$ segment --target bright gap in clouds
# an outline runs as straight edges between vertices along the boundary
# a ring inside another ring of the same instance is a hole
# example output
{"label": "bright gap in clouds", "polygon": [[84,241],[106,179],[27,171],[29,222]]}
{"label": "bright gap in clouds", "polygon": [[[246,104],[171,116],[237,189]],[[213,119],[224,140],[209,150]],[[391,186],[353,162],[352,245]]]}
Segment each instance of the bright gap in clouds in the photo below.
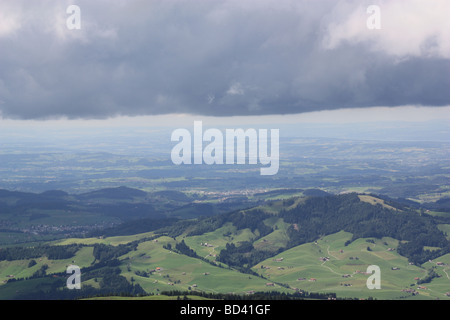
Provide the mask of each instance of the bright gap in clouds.
{"label": "bright gap in clouds", "polygon": [[402,107],[388,107],[354,108],[283,115],[238,116],[230,117],[219,117],[185,114],[177,114],[142,116],[121,116],[104,119],[77,119],[73,120],[63,119],[35,120],[23,120],[1,119],[0,123],[1,129],[16,130],[31,128],[54,129],[97,128],[97,129],[118,127],[127,128],[145,128],[149,129],[163,127],[190,127],[194,121],[199,120],[210,126],[224,126],[235,127],[241,125],[255,126],[293,124],[354,124],[384,122],[421,122],[437,120],[442,121],[450,120],[450,106],[440,107],[428,107],[404,106]]}

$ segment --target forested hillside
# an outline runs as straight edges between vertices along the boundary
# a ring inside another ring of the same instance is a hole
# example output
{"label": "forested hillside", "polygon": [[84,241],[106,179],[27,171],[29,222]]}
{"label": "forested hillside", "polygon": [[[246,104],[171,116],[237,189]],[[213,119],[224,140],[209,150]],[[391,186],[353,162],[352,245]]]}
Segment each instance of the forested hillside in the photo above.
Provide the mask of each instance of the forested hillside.
{"label": "forested hillside", "polygon": [[[312,192],[313,195],[269,201],[263,205],[192,219],[139,219],[126,222],[116,227],[97,231],[95,237],[72,238],[55,243],[46,242],[36,245],[5,247],[0,249],[0,272],[5,279],[0,287],[0,296],[30,299],[43,297],[69,299],[109,294],[132,295],[158,294],[164,290],[170,295],[171,290],[202,292],[227,292],[252,288],[267,292],[275,285],[279,293],[298,292],[294,285],[280,282],[271,283],[268,277],[284,279],[280,272],[297,272],[311,268],[313,275],[324,269],[324,265],[332,256],[340,262],[332,268],[362,268],[372,261],[385,264],[384,269],[399,270],[397,264],[403,265],[408,261],[408,268],[390,280],[395,288],[409,286],[413,280],[409,274],[420,275],[415,277],[417,284],[438,283],[441,296],[446,294],[445,290],[450,250],[450,241],[446,231],[450,225],[450,218],[445,214],[432,215],[404,201],[399,203],[392,199],[353,193],[337,195]],[[65,267],[71,263],[79,264],[82,269],[84,289],[78,292],[65,290],[63,280]],[[348,247],[350,256],[343,260],[330,254],[330,245],[342,251]],[[318,297],[336,297],[322,283]],[[325,275],[334,281],[342,281],[337,271]],[[386,261],[374,260],[386,256]],[[282,265],[284,253],[288,257]],[[240,280],[223,281],[235,277]],[[369,254],[373,250],[379,250],[373,255]],[[297,267],[305,262],[307,267]],[[305,293],[298,297],[312,296]],[[314,268],[318,258],[320,263]]]}

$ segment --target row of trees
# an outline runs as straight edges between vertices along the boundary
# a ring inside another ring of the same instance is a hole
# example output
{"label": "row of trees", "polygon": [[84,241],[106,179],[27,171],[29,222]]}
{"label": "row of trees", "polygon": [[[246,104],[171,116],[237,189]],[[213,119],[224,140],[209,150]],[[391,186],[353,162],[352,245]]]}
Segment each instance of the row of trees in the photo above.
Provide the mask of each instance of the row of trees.
{"label": "row of trees", "polygon": [[253,274],[259,277],[259,275],[251,270],[251,267],[259,262],[264,260],[272,256],[277,253],[269,251],[257,250],[253,247],[253,243],[249,241],[244,241],[246,242],[242,242],[237,246],[233,243],[227,243],[226,248],[222,250],[217,258],[217,260],[235,268],[243,272]]}
{"label": "row of trees", "polygon": [[80,290],[70,290],[65,287],[65,277],[52,278],[46,277],[41,277],[40,285],[28,288],[27,292],[19,293],[15,299],[34,300],[50,300],[77,299],[98,296],[142,296],[147,294],[139,284],[130,284],[125,277],[120,275],[120,269],[117,267],[105,267],[93,270],[87,272],[83,269],[82,276],[83,281],[88,280],[93,278],[99,285],[98,289],[88,285],[83,285]]}
{"label": "row of trees", "polygon": [[255,292],[250,295],[246,295],[229,293],[225,294],[219,293],[214,293],[198,291],[184,291],[174,290],[172,291],[165,291],[161,292],[162,295],[184,297],[188,295],[193,296],[198,296],[210,299],[221,300],[246,300],[244,301],[253,300],[272,300],[293,300],[316,299],[323,299],[336,298],[336,293],[312,293],[304,291],[300,291],[293,293],[288,293],[275,291],[265,292]]}
{"label": "row of trees", "polygon": [[44,245],[40,246],[30,247],[9,247],[0,249],[0,261],[5,260],[9,261],[18,260],[32,259],[41,257],[45,256],[52,260],[56,260],[72,258],[76,253],[82,246],[78,244],[72,244],[74,245],[56,246]]}
{"label": "row of trees", "polygon": [[93,253],[94,258],[98,261],[105,261],[115,259],[131,251],[136,249],[138,244],[137,242],[132,242],[127,244],[121,244],[117,246],[114,246],[102,244],[94,244]]}

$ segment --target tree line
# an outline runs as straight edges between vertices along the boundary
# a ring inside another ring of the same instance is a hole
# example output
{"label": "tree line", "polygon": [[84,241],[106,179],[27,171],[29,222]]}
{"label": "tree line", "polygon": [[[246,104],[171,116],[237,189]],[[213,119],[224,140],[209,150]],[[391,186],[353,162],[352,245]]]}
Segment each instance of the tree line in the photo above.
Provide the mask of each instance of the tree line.
{"label": "tree line", "polygon": [[58,260],[72,258],[76,253],[83,245],[77,244],[72,244],[70,245],[53,246],[47,245],[43,245],[32,247],[14,247],[0,248],[0,261],[7,260],[7,261],[20,260],[30,259],[37,258],[45,256],[49,259],[54,260]]}

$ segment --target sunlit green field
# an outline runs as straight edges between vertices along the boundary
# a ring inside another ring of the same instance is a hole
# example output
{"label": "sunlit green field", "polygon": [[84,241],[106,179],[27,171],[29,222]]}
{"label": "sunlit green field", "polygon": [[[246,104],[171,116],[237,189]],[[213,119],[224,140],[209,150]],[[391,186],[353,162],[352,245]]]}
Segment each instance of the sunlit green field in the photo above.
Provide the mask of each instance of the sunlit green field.
{"label": "sunlit green field", "polygon": [[[217,262],[221,267],[210,264],[229,241],[236,243],[253,239],[257,236],[247,229],[237,230],[230,223],[212,232],[190,237],[183,234],[176,239],[165,236],[145,241],[154,233],[146,233],[138,235],[104,238],[68,239],[56,242],[61,245],[77,243],[87,245],[80,248],[73,258],[58,260],[49,260],[46,256],[35,259],[36,265],[29,267],[30,260],[0,261],[0,298],[4,299],[16,292],[27,289],[27,285],[34,283],[43,287],[51,285],[51,278],[47,278],[39,285],[39,279],[33,279],[26,282],[18,281],[5,285],[4,281],[13,278],[27,278],[44,265],[48,265],[47,274],[64,273],[68,265],[73,264],[83,267],[89,267],[94,261],[92,244],[101,243],[115,246],[137,240],[142,239],[137,248],[119,257],[121,274],[131,283],[138,284],[149,294],[155,294],[147,299],[172,299],[173,297],[159,296],[161,292],[176,290],[185,292],[230,293],[245,295],[252,291],[276,291],[292,293],[298,290],[304,290],[309,292],[336,293],[338,298],[415,299],[450,299],[446,294],[450,289],[450,254],[438,258],[419,267],[408,263],[407,259],[397,254],[398,241],[392,238],[374,239],[359,239],[346,246],[345,243],[353,236],[349,233],[341,232],[323,237],[313,242],[294,247],[256,265],[252,269],[263,277],[241,273]],[[273,251],[286,244],[286,224],[275,215],[266,221],[268,225],[277,226],[272,233],[257,240],[254,245],[257,249]],[[378,265],[381,271],[381,289],[367,289],[366,282],[369,276],[366,272],[369,265]],[[181,240],[209,261],[204,261],[175,252],[173,248]],[[435,267],[439,276],[428,283],[417,285],[417,279],[423,279],[431,267]],[[82,285],[98,286],[98,279],[86,279],[82,279]],[[414,296],[404,290],[413,290],[418,294]],[[142,272],[146,272],[147,276],[142,276]]]}
{"label": "sunlit green field", "polygon": [[[289,284],[290,286],[313,292],[336,292],[338,297],[353,297],[364,298],[373,297],[379,299],[391,299],[412,298],[411,294],[401,291],[405,289],[416,289],[420,294],[414,298],[431,298],[448,299],[445,293],[450,291],[450,279],[444,274],[450,272],[450,264],[438,268],[442,277],[433,279],[431,283],[422,285],[428,289],[418,289],[415,278],[422,278],[426,276],[427,265],[422,268],[409,264],[407,259],[397,254],[395,250],[398,244],[397,240],[389,238],[373,239],[374,243],[366,242],[367,239],[359,239],[347,246],[344,245],[347,240],[351,239],[351,233],[340,232],[336,234],[324,237],[316,242],[304,244],[293,248],[258,264],[253,269],[273,281]],[[369,265],[376,265],[380,267],[381,275],[381,289],[368,289],[366,285],[367,278],[371,275],[365,274]],[[439,260],[448,263],[448,254]],[[394,248],[393,252],[388,248]]]}

